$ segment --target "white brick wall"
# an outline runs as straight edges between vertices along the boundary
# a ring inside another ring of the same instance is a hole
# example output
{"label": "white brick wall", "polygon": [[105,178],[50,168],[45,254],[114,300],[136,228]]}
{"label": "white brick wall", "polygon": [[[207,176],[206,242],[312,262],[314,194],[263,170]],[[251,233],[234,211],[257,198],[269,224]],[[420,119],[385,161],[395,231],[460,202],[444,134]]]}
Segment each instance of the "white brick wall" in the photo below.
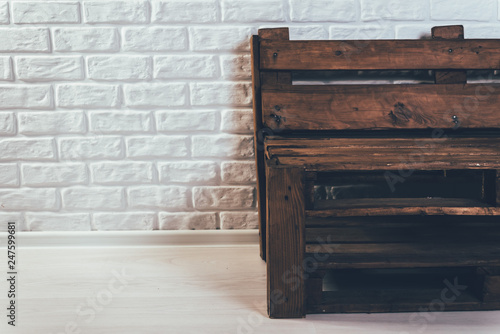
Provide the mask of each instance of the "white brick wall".
{"label": "white brick wall", "polygon": [[0,231],[4,230],[4,221],[17,220],[22,230],[76,230],[238,229],[257,227],[251,84],[250,51],[249,37],[263,27],[290,27],[291,39],[335,39],[418,38],[429,35],[432,25],[464,24],[467,38],[500,38],[500,0],[334,0],[103,0],[85,1],[71,0],[31,1],[9,0],[0,2],[0,157]]}

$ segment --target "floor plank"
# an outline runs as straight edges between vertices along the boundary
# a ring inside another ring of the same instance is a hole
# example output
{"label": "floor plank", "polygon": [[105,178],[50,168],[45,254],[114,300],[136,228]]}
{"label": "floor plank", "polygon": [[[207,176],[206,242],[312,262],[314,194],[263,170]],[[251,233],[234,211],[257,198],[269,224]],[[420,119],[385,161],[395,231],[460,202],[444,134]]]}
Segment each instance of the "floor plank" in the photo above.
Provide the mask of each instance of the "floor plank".
{"label": "floor plank", "polygon": [[[327,333],[417,333],[425,326],[429,333],[497,333],[500,328],[500,312],[461,312],[437,313],[430,316],[410,313],[394,314],[340,314],[308,315],[306,319],[270,320],[266,314],[266,294],[265,263],[260,259],[258,245],[235,247],[175,247],[85,248],[23,248],[19,249],[18,316],[16,329],[7,326],[4,315],[0,328],[0,333],[72,333],[64,327],[74,325],[73,333],[166,333],[171,334],[282,333],[320,334]],[[2,279],[0,283],[1,304],[6,305],[6,281]],[[122,283],[115,276],[131,276]],[[0,266],[6,273],[5,263]]]}

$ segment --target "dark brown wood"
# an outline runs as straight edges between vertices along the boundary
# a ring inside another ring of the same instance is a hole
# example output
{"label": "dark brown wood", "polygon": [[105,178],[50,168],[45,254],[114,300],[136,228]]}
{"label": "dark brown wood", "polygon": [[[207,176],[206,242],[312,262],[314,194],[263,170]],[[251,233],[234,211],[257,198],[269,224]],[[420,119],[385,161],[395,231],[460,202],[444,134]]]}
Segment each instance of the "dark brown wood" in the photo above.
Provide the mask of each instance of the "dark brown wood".
{"label": "dark brown wood", "polygon": [[414,268],[482,266],[500,266],[500,258],[498,254],[500,250],[500,245],[499,241],[456,243],[443,242],[431,245],[422,242],[416,243],[353,243],[331,244],[306,244],[306,257],[316,256],[328,259],[318,263],[318,269],[369,268]]}
{"label": "dark brown wood", "polygon": [[305,281],[306,291],[307,304],[311,305],[317,304],[321,302],[323,291],[323,279],[326,273],[327,272],[321,271],[313,271],[315,272],[305,274],[307,277]]}
{"label": "dark brown wood", "polygon": [[305,316],[305,287],[302,273],[298,268],[302,268],[304,256],[304,226],[305,222],[304,181],[304,171],[298,168],[278,169],[266,167],[267,193],[267,269],[268,293],[268,313],[271,318],[296,318]]}
{"label": "dark brown wood", "polygon": [[414,170],[467,169],[487,169],[500,168],[500,138],[421,138],[417,139],[403,138],[390,139],[386,138],[299,138],[288,139],[281,137],[270,137],[265,142],[267,158],[272,158],[280,166],[304,166],[310,170],[399,170],[407,171]]}
{"label": "dark brown wood", "polygon": [[496,267],[478,267],[477,270],[478,277],[477,279],[476,286],[477,292],[482,301],[487,302],[494,302],[500,300],[500,268]]}
{"label": "dark brown wood", "polygon": [[496,205],[500,207],[500,170],[496,170]]}
{"label": "dark brown wood", "polygon": [[264,147],[263,143],[264,137],[263,124],[262,120],[260,79],[259,60],[259,36],[254,35],[251,39],[252,69],[253,112],[254,114],[254,140],[255,158],[257,174],[257,197],[259,220],[259,231],[260,253],[261,258],[265,261],[266,259],[266,224],[265,220],[266,214],[266,205],[265,164]]}
{"label": "dark brown wood", "polygon": [[305,180],[305,186],[304,184],[305,190],[304,194],[305,198],[305,208],[309,210],[314,208],[315,196],[315,190],[314,188],[317,177],[317,173],[313,172],[309,172],[311,173],[306,173]]}
{"label": "dark brown wood", "polygon": [[[500,128],[500,119],[497,114],[500,104],[500,85],[496,84],[451,84],[447,85],[342,85],[320,86],[279,86],[275,89],[262,89],[263,123],[271,129],[292,130],[392,129],[413,129],[436,128],[446,129],[465,128]],[[482,96],[476,94],[481,91]]]}
{"label": "dark brown wood", "polygon": [[434,39],[446,39],[444,40],[453,39],[458,39],[463,40],[464,38],[464,27],[461,25],[454,25],[450,26],[441,26],[433,27],[431,30],[433,40]]}
{"label": "dark brown wood", "polygon": [[[453,297],[453,303],[445,303],[445,310],[467,310],[500,309],[500,130],[500,83],[467,84],[466,70],[500,69],[500,40],[465,40],[462,25],[432,28],[432,40],[318,41],[290,41],[288,28],[261,29],[253,41],[254,95],[255,129],[265,132],[264,146],[265,173],[258,171],[267,184],[259,186],[260,203],[265,197],[266,225],[260,229],[267,232],[266,247],[269,316],[273,318],[304,317],[305,313],[348,312],[393,312],[443,311],[435,300]],[[435,84],[351,85],[318,85],[292,84],[292,70],[296,80],[312,77],[316,70],[434,70]],[[340,283],[332,292],[324,275],[327,270],[334,270],[336,275],[355,273],[353,283],[361,276],[380,275],[383,270],[391,277],[403,269],[412,272],[409,277],[427,279],[413,271],[431,271],[452,281],[455,274],[468,287],[458,295],[452,296],[451,281],[430,279],[436,286],[400,287],[401,281],[395,287],[384,282],[378,289],[363,284],[343,290]],[[395,174],[401,184],[398,190],[382,188],[388,182],[386,172]],[[311,272],[305,267],[309,259],[315,259],[315,269]]]}
{"label": "dark brown wood", "polygon": [[[450,40],[448,39],[463,40],[464,38],[464,29],[462,25],[457,25],[451,26],[432,27],[432,38],[439,40]],[[434,74],[435,74],[435,83],[440,84],[448,84],[452,83],[459,84],[465,84],[467,81],[467,74],[465,70],[450,70],[448,71],[436,70]]]}
{"label": "dark brown wood", "polygon": [[[336,292],[329,292],[325,293],[321,303],[308,306],[308,313],[356,313],[399,312],[415,312],[422,317],[411,318],[416,320],[425,321],[424,315],[421,310],[430,311],[466,311],[495,310],[500,308],[500,301],[482,302],[469,290],[461,291],[459,296],[450,303],[438,303],[443,292],[448,287],[444,284],[442,289],[433,289],[425,290],[419,289],[400,291],[402,290],[389,291],[385,290],[381,291],[366,291],[361,289]],[[448,292],[447,296],[451,299],[454,296]],[[444,310],[440,307],[444,304]]]}
{"label": "dark brown wood", "polygon": [[285,27],[286,28],[267,28],[259,29],[258,33],[259,37],[263,40],[289,40],[289,29]]}
{"label": "dark brown wood", "polygon": [[320,239],[327,243],[331,244],[346,243],[421,243],[431,245],[445,241],[450,243],[487,242],[500,242],[500,224],[496,223],[485,224],[481,224],[480,228],[471,224],[465,225],[456,224],[455,226],[448,224],[404,224],[400,222],[400,224],[396,224],[380,226],[374,224],[361,226],[343,227],[306,228],[306,243],[318,243]]}
{"label": "dark brown wood", "polygon": [[372,70],[395,69],[498,69],[500,65],[500,41],[484,39],[448,40],[439,40],[376,40],[356,41],[350,40],[340,41],[336,40],[320,41],[283,41],[267,40],[261,42],[261,60],[260,64],[262,70]]}
{"label": "dark brown wood", "polygon": [[496,192],[497,184],[497,171],[495,170],[487,170],[483,172],[483,178],[482,182],[483,186],[483,201],[491,205],[497,206],[497,190]]}

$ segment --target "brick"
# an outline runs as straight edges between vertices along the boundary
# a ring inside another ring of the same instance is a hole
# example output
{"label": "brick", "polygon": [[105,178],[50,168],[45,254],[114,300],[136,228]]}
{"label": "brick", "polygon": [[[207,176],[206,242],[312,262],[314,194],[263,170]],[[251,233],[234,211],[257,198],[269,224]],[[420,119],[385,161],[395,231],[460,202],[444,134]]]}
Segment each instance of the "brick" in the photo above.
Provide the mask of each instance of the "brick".
{"label": "brick", "polygon": [[221,173],[222,181],[226,183],[239,184],[247,184],[256,182],[256,176],[255,161],[235,161],[233,162],[223,162],[221,165]]}
{"label": "brick", "polygon": [[246,82],[228,83],[213,82],[211,83],[195,83],[191,85],[191,104],[197,106],[205,106],[220,105],[229,106],[227,105],[236,106],[251,106],[252,100],[251,84]]}
{"label": "brick", "polygon": [[187,188],[176,186],[138,186],[128,188],[128,205],[130,208],[143,209],[174,209],[178,210],[187,208],[188,203],[187,192]]}
{"label": "brick", "polygon": [[146,183],[151,183],[153,180],[153,168],[152,163],[140,162],[100,162],[91,164],[89,167],[92,174],[93,182],[99,184],[123,184]]}
{"label": "brick", "polygon": [[[393,28],[389,25],[365,25],[361,26],[346,27],[342,26],[330,26],[330,39],[349,40],[357,40],[380,39],[394,39],[394,32]],[[358,44],[361,48],[364,43],[360,42]]]}
{"label": "brick", "polygon": [[90,28],[84,27],[86,28],[57,28],[53,30],[54,38],[54,50],[61,52],[111,52],[118,51],[119,47],[119,35],[117,29],[108,27]]}
{"label": "brick", "polygon": [[79,111],[51,112],[37,112],[30,111],[26,112],[18,112],[19,128],[19,133],[24,134],[51,134],[74,133],[83,133],[86,131],[85,124],[85,116],[83,112]]}
{"label": "brick", "polygon": [[500,26],[498,25],[471,25],[473,26],[468,26],[465,30],[465,37],[468,38],[488,38],[497,39],[500,35]]}
{"label": "brick", "polygon": [[223,110],[221,116],[221,130],[227,132],[245,134],[249,134],[253,133],[253,110]]}
{"label": "brick", "polygon": [[113,107],[117,107],[119,104],[119,89],[118,85],[88,84],[61,84],[57,86],[57,104],[59,107],[72,108],[92,108]]}
{"label": "brick", "polygon": [[90,215],[86,213],[65,214],[57,212],[59,213],[27,213],[26,218],[29,231],[91,231]]}
{"label": "brick", "polygon": [[123,189],[119,187],[75,187],[63,189],[61,192],[63,207],[67,209],[99,210],[106,211],[122,209],[124,201]]}
{"label": "brick", "polygon": [[42,138],[32,139],[17,138],[13,139],[9,138],[10,139],[0,139],[0,161],[11,160],[53,160],[55,157],[55,144],[53,139]]}
{"label": "brick", "polygon": [[122,157],[123,154],[121,137],[110,136],[106,137],[102,136],[97,136],[93,137],[84,137],[62,138],[60,140],[60,157],[63,159],[74,159],[78,160],[85,159],[116,159]]}
{"label": "brick", "polygon": [[18,171],[17,164],[12,163],[10,164],[0,164],[0,187],[7,187],[18,186],[19,184],[19,175]]}
{"label": "brick", "polygon": [[47,163],[45,164],[34,163],[30,164],[24,164],[21,166],[22,176],[22,186],[33,186],[37,187],[42,186],[62,186],[84,184],[88,183],[88,179],[86,167],[84,163]]}
{"label": "brick", "polygon": [[150,57],[144,56],[136,56],[129,55],[125,56],[92,56],[87,58],[89,78],[96,80],[143,80],[150,79],[152,74],[152,66]]}
{"label": "brick", "polygon": [[285,15],[285,11],[283,5],[283,1],[279,0],[254,1],[242,0],[222,0],[222,20],[225,22],[283,22],[286,20]]}
{"label": "brick", "polygon": [[302,26],[290,27],[289,32],[291,40],[322,40],[330,38],[328,32],[323,26],[318,26],[314,25],[310,26],[304,26],[300,25]]}
{"label": "brick", "polygon": [[216,22],[218,14],[218,7],[215,0],[166,0],[162,1],[152,1],[152,21],[156,23],[203,23]]}
{"label": "brick", "polygon": [[14,23],[19,24],[55,23],[80,23],[80,8],[78,2],[47,1],[16,1],[12,3],[13,8],[12,11]]}
{"label": "brick", "polygon": [[148,132],[151,128],[151,116],[150,112],[134,111],[122,110],[124,111],[90,111],[89,114],[91,131],[98,133],[127,133]]}
{"label": "brick", "polygon": [[149,83],[145,84],[133,84],[123,85],[125,104],[130,107],[148,108],[153,107],[166,107],[183,106],[186,102],[186,85],[183,83],[174,83],[156,84]]}
{"label": "brick", "polygon": [[123,51],[179,51],[186,50],[188,41],[187,38],[187,33],[185,28],[163,27],[134,28],[125,28],[123,34]]}
{"label": "brick", "polygon": [[160,227],[161,230],[193,230],[214,229],[218,228],[217,227],[216,213],[196,212],[171,213],[163,212],[159,213]]}
{"label": "brick", "polygon": [[9,5],[7,1],[0,1],[0,24],[8,24],[10,23],[9,14]]}
{"label": "brick", "polygon": [[229,79],[251,79],[251,56],[246,54],[247,55],[229,55],[221,56],[221,64],[222,74],[224,78]]}
{"label": "brick", "polygon": [[25,81],[43,81],[66,80],[78,80],[83,78],[83,65],[82,58],[77,56],[65,56],[61,57],[47,56],[32,56],[26,57],[16,57],[17,74],[19,79]]}
{"label": "brick", "polygon": [[221,225],[221,229],[254,229],[258,228],[259,223],[258,222],[258,212],[251,211],[253,212],[221,212],[220,215]]}
{"label": "brick", "polygon": [[212,157],[235,158],[246,158],[253,157],[254,153],[253,142],[253,136],[233,135],[221,134],[223,135],[201,135],[193,136],[192,141],[192,145],[193,157]]}
{"label": "brick", "polygon": [[25,210],[33,211],[50,210],[57,210],[57,206],[56,189],[39,189],[0,189],[0,200],[2,211]]}
{"label": "brick", "polygon": [[188,136],[148,136],[146,137],[131,137],[126,139],[128,157],[136,158],[153,157],[159,157],[163,158],[170,157],[188,157],[188,151],[187,146],[188,140]]}
{"label": "brick", "polygon": [[8,56],[1,56],[0,59],[0,80],[5,81],[11,81],[14,79],[13,74],[11,58]]}
{"label": "brick", "polygon": [[134,213],[130,213],[97,213],[93,215],[93,221],[95,229],[99,231],[104,230],[151,230],[155,229],[157,219],[155,213],[142,212]]}
{"label": "brick", "polygon": [[52,109],[52,91],[50,85],[25,85],[19,84],[17,85],[4,85],[0,86],[0,109],[16,109],[20,108],[25,109]]}
{"label": "brick", "polygon": [[194,187],[193,190],[194,207],[197,209],[237,209],[252,208],[254,205],[254,187],[223,187]]}
{"label": "brick", "polygon": [[496,5],[495,0],[478,0],[473,2],[465,1],[439,0],[431,0],[431,19],[435,20],[472,21],[488,21],[492,18],[492,14],[496,12]]}
{"label": "brick", "polygon": [[192,110],[182,111],[169,111],[160,111],[156,112],[156,118],[157,122],[156,127],[158,132],[193,131],[214,131],[217,127],[216,111],[196,111]]}
{"label": "brick", "polygon": [[189,29],[190,41],[191,49],[195,51],[249,51],[250,49],[249,39],[251,35],[251,28],[235,27],[194,27]]}
{"label": "brick", "polygon": [[202,55],[192,56],[185,56],[187,55],[180,56],[170,55],[168,56],[156,56],[154,59],[154,77],[160,79],[183,78],[191,79],[196,78],[215,78],[218,74],[218,65],[215,57]]}
{"label": "brick", "polygon": [[14,222],[16,227],[16,231],[24,231],[28,230],[26,226],[26,223],[21,213],[11,212],[0,212],[0,220],[3,224],[0,224],[0,232],[7,232],[7,226],[8,226],[7,222]]}
{"label": "brick", "polygon": [[427,39],[431,38],[431,28],[436,25],[434,24],[422,25],[401,25],[396,27],[396,39]]}
{"label": "brick", "polygon": [[350,22],[356,20],[356,2],[349,0],[338,0],[334,1],[326,0],[318,0],[313,3],[300,0],[291,0],[291,20],[299,22],[316,22],[320,21],[331,22]]}
{"label": "brick", "polygon": [[90,23],[147,23],[149,20],[148,1],[138,1],[129,0],[125,1],[83,1],[85,22]]}
{"label": "brick", "polygon": [[426,2],[421,1],[412,1],[412,2],[401,0],[379,0],[375,1],[371,0],[361,0],[361,18],[363,21],[384,20],[413,21],[418,20],[424,20],[428,11]]}
{"label": "brick", "polygon": [[174,162],[158,163],[158,169],[161,183],[167,183],[171,182],[180,183],[195,183],[200,182],[207,183],[216,181],[218,176],[218,166],[215,162],[207,161],[176,161]]}
{"label": "brick", "polygon": [[3,136],[14,135],[16,131],[15,119],[14,114],[13,112],[0,112],[0,136]]}
{"label": "brick", "polygon": [[0,28],[0,52],[50,52],[49,31],[45,28]]}

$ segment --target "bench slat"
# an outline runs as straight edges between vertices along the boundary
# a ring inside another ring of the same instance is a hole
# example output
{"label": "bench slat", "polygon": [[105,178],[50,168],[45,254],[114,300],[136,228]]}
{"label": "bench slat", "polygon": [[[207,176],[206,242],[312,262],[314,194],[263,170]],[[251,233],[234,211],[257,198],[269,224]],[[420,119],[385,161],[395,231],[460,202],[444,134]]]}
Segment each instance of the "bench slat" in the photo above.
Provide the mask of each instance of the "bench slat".
{"label": "bench slat", "polygon": [[461,128],[500,128],[500,84],[479,84],[413,85],[381,85],[277,86],[277,89],[266,89],[262,91],[262,108],[264,125],[272,129],[291,130],[330,130],[353,129],[384,129]]}
{"label": "bench slat", "polygon": [[486,39],[467,39],[465,40],[349,40],[341,41],[337,40],[317,41],[287,41],[265,40],[261,41],[261,70],[372,70],[395,69],[500,69],[500,40]]}

